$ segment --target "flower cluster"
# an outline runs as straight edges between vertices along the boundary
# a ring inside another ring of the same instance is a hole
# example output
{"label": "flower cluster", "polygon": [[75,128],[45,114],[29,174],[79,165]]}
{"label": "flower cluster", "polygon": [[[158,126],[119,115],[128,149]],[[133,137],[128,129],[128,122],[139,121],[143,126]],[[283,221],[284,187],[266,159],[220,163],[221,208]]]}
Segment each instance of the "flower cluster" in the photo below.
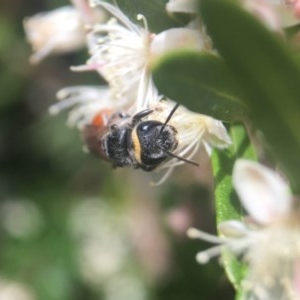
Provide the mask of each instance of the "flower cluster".
{"label": "flower cluster", "polygon": [[[36,52],[33,56],[36,61],[43,58],[51,52],[63,52],[63,50],[77,50],[75,40],[82,43],[84,34],[85,45],[88,49],[89,57],[86,64],[71,68],[75,71],[95,71],[108,82],[108,86],[81,86],[67,87],[58,92],[57,96],[60,101],[50,107],[50,113],[56,114],[65,109],[70,109],[68,124],[77,127],[84,132],[87,127],[98,126],[99,130],[94,129],[89,131],[88,146],[92,152],[101,152],[100,156],[109,160],[112,158],[105,146],[101,145],[101,150],[95,143],[103,143],[103,139],[98,130],[109,131],[113,128],[119,127],[119,132],[125,127],[134,127],[131,118],[143,111],[151,110],[151,113],[143,115],[139,122],[148,121],[156,121],[174,128],[173,132],[176,133],[176,145],[167,159],[156,165],[155,169],[167,169],[166,175],[176,166],[190,160],[203,143],[208,150],[212,147],[224,148],[231,144],[231,140],[221,122],[210,117],[194,113],[181,106],[176,111],[169,115],[176,103],[159,94],[151,78],[151,66],[165,53],[178,49],[191,49],[195,51],[212,51],[208,37],[195,21],[184,28],[171,28],[159,33],[150,32],[148,26],[146,18],[141,14],[137,15],[135,24],[118,7],[101,0],[91,0],[84,11],[88,9],[92,12],[96,10],[104,12],[110,16],[107,21],[103,19],[89,18],[89,22],[83,17],[82,9],[84,1],[73,1],[75,5],[66,9],[69,15],[60,21],[61,10],[56,10],[47,14],[40,15],[27,19],[25,23],[28,38]],[[73,40],[68,49],[60,41],[61,35],[66,36]],[[35,24],[35,28],[47,28],[41,32],[37,29],[27,29],[34,20],[42,26]],[[166,8],[170,11],[176,10],[177,4],[170,1]],[[41,41],[38,46],[33,36],[42,35],[45,40]],[[127,118],[116,118],[114,114],[121,114]],[[70,25],[74,21],[80,30],[80,35],[77,28]],[[115,148],[122,147],[121,142],[114,144]],[[98,136],[91,142],[91,133]],[[132,165],[139,167],[139,158],[137,163]],[[119,161],[115,166],[123,166]],[[189,8],[195,7],[191,2]],[[71,14],[76,14],[76,20]],[[63,31],[57,28],[64,27]],[[133,147],[136,147],[133,140]],[[43,34],[47,31],[48,35]]]}
{"label": "flower cluster", "polygon": [[[231,145],[231,140],[222,122],[211,117],[193,112],[160,94],[153,81],[151,73],[153,65],[164,55],[171,51],[185,49],[217,55],[197,15],[197,0],[170,0],[166,5],[167,14],[183,13],[193,16],[193,21],[183,28],[170,28],[159,33],[151,32],[144,14],[137,14],[135,23],[116,6],[102,0],[73,0],[72,5],[26,19],[24,25],[28,40],[32,45],[34,52],[31,58],[31,62],[38,62],[50,54],[73,51],[84,45],[87,47],[89,56],[85,64],[70,68],[75,71],[95,71],[108,83],[104,86],[82,86],[66,87],[57,93],[58,102],[50,107],[50,113],[54,115],[65,109],[69,110],[68,125],[78,128],[82,133],[88,150],[109,161],[114,167],[132,166],[146,171],[157,170],[166,170],[161,182],[166,178],[175,167],[186,162],[197,165],[193,160],[201,145],[210,153],[212,147],[223,149]],[[188,229],[188,235],[192,238],[198,238],[216,244],[213,248],[198,253],[197,258],[199,263],[206,263],[212,258],[224,252],[230,252],[238,259],[242,259],[249,267],[248,273],[241,283],[245,293],[245,299],[269,300],[274,299],[300,299],[300,211],[296,206],[285,181],[275,172],[260,164],[244,160],[237,160],[233,172],[233,185],[243,205],[249,216],[243,220],[227,220],[218,225],[219,237],[193,228]],[[300,15],[300,1],[292,0],[240,0],[239,2],[244,9],[251,13],[272,31],[283,36],[284,20],[279,11],[287,9],[290,15],[289,22]]]}

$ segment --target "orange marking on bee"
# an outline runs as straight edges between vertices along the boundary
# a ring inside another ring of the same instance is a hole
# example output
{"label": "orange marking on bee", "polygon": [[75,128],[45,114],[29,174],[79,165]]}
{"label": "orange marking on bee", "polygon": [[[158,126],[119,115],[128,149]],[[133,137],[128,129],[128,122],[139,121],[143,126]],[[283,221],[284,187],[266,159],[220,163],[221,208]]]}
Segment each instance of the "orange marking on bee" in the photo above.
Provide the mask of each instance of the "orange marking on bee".
{"label": "orange marking on bee", "polygon": [[112,115],[113,111],[112,109],[104,109],[96,114],[92,120],[91,124],[96,126],[103,127],[107,125],[107,122],[110,116]]}

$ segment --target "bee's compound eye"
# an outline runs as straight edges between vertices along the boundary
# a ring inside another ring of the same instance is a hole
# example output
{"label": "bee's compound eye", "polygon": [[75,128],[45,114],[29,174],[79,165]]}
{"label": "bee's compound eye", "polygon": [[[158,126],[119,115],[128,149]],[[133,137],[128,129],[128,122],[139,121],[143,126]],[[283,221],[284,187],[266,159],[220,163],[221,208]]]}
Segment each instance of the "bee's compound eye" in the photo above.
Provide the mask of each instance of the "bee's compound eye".
{"label": "bee's compound eye", "polygon": [[152,167],[152,169],[157,166],[168,157],[166,151],[171,151],[176,148],[177,144],[176,136],[176,132],[172,127],[168,125],[164,126],[164,124],[158,121],[149,120],[141,123],[136,127],[136,133],[138,137],[139,141],[139,152],[140,160],[143,165],[147,167]]}

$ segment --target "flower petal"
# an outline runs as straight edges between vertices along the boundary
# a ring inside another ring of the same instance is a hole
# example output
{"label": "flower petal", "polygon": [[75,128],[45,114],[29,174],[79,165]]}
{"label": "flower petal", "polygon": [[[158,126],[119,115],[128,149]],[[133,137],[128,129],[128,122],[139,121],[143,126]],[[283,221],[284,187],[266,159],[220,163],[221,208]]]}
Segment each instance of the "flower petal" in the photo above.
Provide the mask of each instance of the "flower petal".
{"label": "flower petal", "polygon": [[267,224],[272,222],[278,218],[287,214],[291,210],[292,199],[289,194],[289,190],[287,185],[279,175],[270,169],[258,163],[241,159],[239,159],[235,164],[233,174],[233,183],[243,205],[252,217],[257,221],[264,224]]}
{"label": "flower petal", "polygon": [[205,124],[206,130],[204,136],[204,140],[212,146],[218,148],[223,149],[227,147],[232,143],[231,139],[226,130],[222,122],[213,118],[206,116],[203,115],[203,123]]}
{"label": "flower petal", "polygon": [[181,13],[196,14],[197,12],[197,1],[193,0],[169,0],[167,4],[166,5],[166,9],[168,13]]}
{"label": "flower petal", "polygon": [[191,29],[187,28],[173,28],[164,31],[154,36],[151,45],[151,54],[152,58],[156,59],[165,54],[169,51],[175,51],[173,50],[183,49],[200,50],[205,49],[205,37],[200,34],[198,30]]}

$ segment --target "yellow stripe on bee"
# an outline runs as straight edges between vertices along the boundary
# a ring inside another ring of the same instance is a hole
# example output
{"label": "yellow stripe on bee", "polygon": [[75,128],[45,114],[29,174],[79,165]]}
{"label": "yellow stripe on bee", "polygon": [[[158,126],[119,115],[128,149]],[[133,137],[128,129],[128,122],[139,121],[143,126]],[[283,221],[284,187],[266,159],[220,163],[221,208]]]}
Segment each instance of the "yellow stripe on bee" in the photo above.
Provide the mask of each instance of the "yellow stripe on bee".
{"label": "yellow stripe on bee", "polygon": [[131,135],[133,147],[134,153],[134,155],[136,159],[140,164],[141,162],[141,146],[139,138],[137,134],[136,127],[134,130],[133,128]]}

